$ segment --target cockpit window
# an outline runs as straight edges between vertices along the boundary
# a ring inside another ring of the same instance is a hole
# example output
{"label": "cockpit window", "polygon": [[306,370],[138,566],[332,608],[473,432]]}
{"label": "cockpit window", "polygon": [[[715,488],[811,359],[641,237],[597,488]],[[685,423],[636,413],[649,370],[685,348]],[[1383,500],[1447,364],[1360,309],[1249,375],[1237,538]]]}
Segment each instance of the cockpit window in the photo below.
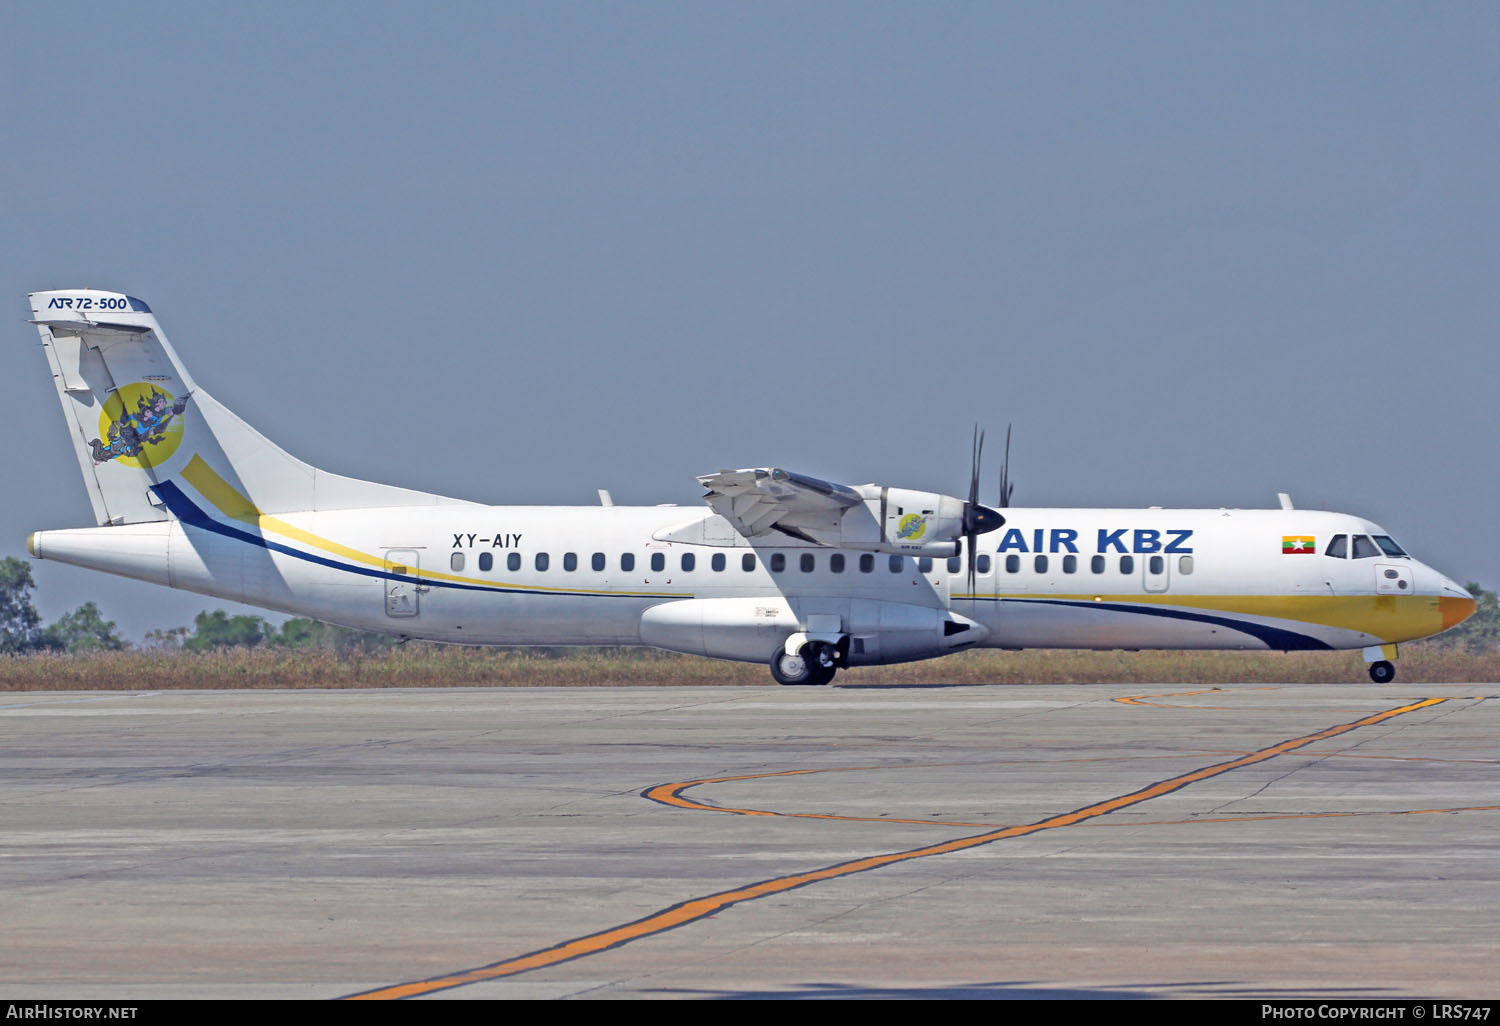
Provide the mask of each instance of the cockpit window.
{"label": "cockpit window", "polygon": [[1407,556],[1403,549],[1389,536],[1385,535],[1374,536],[1375,541],[1387,556]]}
{"label": "cockpit window", "polygon": [[1347,535],[1343,534],[1338,534],[1333,537],[1325,551],[1325,555],[1337,558],[1347,558]]}
{"label": "cockpit window", "polygon": [[1374,557],[1380,554],[1374,543],[1367,535],[1354,535],[1353,540],[1353,558],[1357,559]]}

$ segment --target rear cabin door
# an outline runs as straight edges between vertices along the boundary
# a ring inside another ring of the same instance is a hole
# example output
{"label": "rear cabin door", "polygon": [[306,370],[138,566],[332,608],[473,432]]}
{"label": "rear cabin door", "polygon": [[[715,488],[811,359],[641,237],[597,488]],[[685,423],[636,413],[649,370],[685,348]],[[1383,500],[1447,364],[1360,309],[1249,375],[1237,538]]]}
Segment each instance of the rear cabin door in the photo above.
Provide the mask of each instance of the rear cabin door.
{"label": "rear cabin door", "polygon": [[385,608],[387,616],[398,618],[416,617],[419,612],[419,597],[422,590],[419,586],[419,551],[412,549],[391,549],[386,552],[384,566],[387,576],[385,580]]}

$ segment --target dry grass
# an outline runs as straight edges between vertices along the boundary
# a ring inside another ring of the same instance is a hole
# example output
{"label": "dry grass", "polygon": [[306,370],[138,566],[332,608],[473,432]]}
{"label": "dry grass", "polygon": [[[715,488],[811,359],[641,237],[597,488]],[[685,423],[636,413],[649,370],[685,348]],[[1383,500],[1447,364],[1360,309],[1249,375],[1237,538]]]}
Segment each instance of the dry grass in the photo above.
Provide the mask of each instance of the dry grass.
{"label": "dry grass", "polygon": [[[573,649],[559,655],[556,650],[468,648],[411,643],[387,654],[366,656],[274,649],[231,649],[208,653],[133,651],[84,655],[38,654],[0,659],[0,691],[295,688],[773,685],[766,666],[713,660],[643,649]],[[1238,682],[1367,683],[1366,668],[1358,653],[1090,652],[1037,650],[1021,652],[975,651],[933,661],[853,670],[840,674],[838,683],[850,685],[1102,683],[1211,685]],[[1428,644],[1404,647],[1397,665],[1399,683],[1500,682],[1500,651],[1474,655],[1461,648]]]}

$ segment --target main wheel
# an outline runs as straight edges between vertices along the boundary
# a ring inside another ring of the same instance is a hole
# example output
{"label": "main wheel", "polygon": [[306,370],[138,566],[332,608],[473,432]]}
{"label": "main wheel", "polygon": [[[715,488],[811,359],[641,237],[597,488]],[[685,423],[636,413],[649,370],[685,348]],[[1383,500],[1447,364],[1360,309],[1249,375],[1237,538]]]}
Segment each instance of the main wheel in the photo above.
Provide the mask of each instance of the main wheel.
{"label": "main wheel", "polygon": [[1382,660],[1370,664],[1368,670],[1372,681],[1378,684],[1390,683],[1395,677],[1395,666],[1389,661]]}
{"label": "main wheel", "polygon": [[795,656],[779,649],[770,662],[771,674],[778,684],[792,686],[818,683],[815,663],[804,655],[806,647]]}
{"label": "main wheel", "polygon": [[836,675],[837,667],[833,665],[824,665],[816,662],[813,666],[813,675],[808,684],[821,686],[830,684]]}
{"label": "main wheel", "polygon": [[825,664],[814,645],[804,645],[797,655],[789,655],[782,649],[771,659],[770,666],[773,678],[781,685],[799,685],[820,686],[830,684],[838,670],[832,663]]}

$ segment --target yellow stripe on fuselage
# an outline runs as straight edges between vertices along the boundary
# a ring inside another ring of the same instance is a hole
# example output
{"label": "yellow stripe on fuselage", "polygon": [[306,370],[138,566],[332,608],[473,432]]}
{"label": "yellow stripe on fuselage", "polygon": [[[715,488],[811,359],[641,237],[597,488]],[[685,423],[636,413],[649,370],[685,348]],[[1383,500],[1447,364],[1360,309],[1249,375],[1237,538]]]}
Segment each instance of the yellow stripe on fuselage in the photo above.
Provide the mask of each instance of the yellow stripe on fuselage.
{"label": "yellow stripe on fuselage", "polygon": [[[200,456],[195,454],[180,475],[224,515],[263,531],[269,531],[355,563],[386,571],[391,564],[383,557],[363,552],[305,530],[276,517],[265,514],[250,500],[217,474]],[[429,570],[418,569],[402,575],[419,580],[445,581],[501,591],[517,590],[584,595],[621,595],[645,597],[686,597],[680,593],[631,592],[510,584]]]}
{"label": "yellow stripe on fuselage", "polygon": [[1392,643],[1434,635],[1464,620],[1473,610],[1473,600],[1446,596],[1308,595],[1276,595],[1092,594],[1028,593],[953,595],[953,601],[1003,599],[1072,601],[1172,607],[1254,616],[1363,632]]}

